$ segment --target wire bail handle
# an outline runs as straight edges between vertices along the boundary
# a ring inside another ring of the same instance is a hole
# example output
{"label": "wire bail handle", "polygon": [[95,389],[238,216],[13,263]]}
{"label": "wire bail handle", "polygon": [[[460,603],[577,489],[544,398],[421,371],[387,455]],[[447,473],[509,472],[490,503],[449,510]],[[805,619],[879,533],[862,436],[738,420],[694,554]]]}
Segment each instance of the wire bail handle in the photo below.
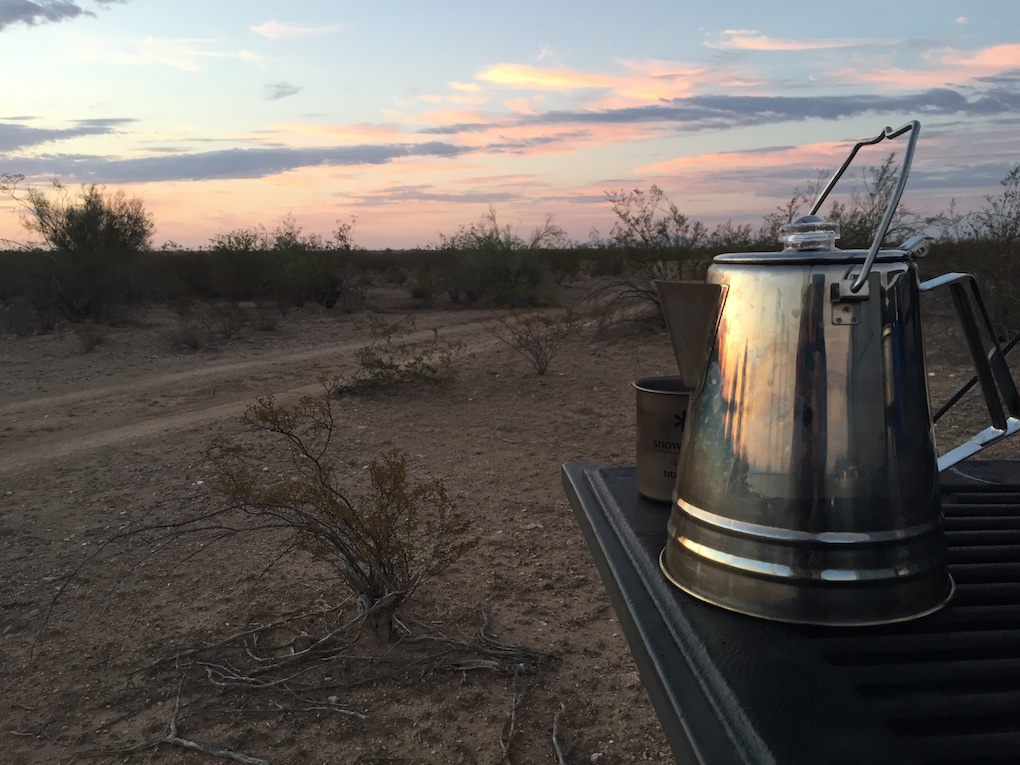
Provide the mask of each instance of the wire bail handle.
{"label": "wire bail handle", "polygon": [[861,271],[850,287],[851,293],[857,293],[866,282],[883,240],[891,223],[906,183],[921,125],[916,119],[895,130],[887,127],[873,139],[861,141],[856,144],[843,164],[822,191],[811,209],[810,214],[815,215],[828,195],[849,166],[860,149],[865,146],[876,144],[886,139],[896,138],[906,132],[911,131],[898,182],[864,263]]}

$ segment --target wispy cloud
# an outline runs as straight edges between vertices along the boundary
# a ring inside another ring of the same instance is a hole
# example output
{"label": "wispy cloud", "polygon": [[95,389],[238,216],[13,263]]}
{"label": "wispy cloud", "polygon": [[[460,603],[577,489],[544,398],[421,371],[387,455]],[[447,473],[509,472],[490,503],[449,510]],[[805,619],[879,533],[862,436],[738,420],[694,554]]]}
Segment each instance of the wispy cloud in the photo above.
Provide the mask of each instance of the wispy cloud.
{"label": "wispy cloud", "polygon": [[101,44],[89,42],[76,48],[75,55],[84,59],[139,66],[165,66],[186,71],[199,71],[205,61],[220,59],[232,59],[256,64],[262,60],[260,56],[244,49],[234,50],[219,50],[212,47],[215,41],[198,39],[162,39],[149,37],[142,39],[119,42],[105,41]]}
{"label": "wispy cloud", "polygon": [[[584,71],[563,67],[538,67],[525,64],[501,63],[488,66],[476,75],[475,84],[484,89],[477,92],[477,102],[484,102],[487,92],[493,89],[529,92],[533,94],[570,95],[583,98],[587,104],[607,108],[653,103],[698,92],[706,87],[725,84],[728,89],[760,87],[762,78],[755,73],[724,64],[708,66],[652,59],[644,61],[618,61],[618,72],[609,73]],[[439,100],[456,103],[455,99],[449,98]]]}
{"label": "wispy cloud", "polygon": [[52,176],[71,177],[81,182],[118,183],[162,182],[185,180],[238,179],[259,178],[305,167],[377,165],[408,157],[451,157],[463,153],[463,148],[447,143],[429,142],[420,144],[371,145],[295,149],[286,147],[233,149],[173,155],[118,159],[88,155],[45,155],[19,160],[18,171],[30,176]]}
{"label": "wispy cloud", "polygon": [[[640,126],[659,125],[675,133],[714,130],[817,119],[832,120],[875,112],[951,116],[1016,115],[1020,106],[1020,45],[1000,45],[972,51],[908,49],[916,62],[912,69],[893,68],[886,59],[874,65],[869,58],[844,69],[848,54],[841,54],[827,76],[821,72],[809,95],[772,95],[788,90],[788,83],[769,79],[769,73],[730,62],[710,66],[671,61],[618,61],[616,71],[605,73],[507,63],[495,64],[482,70],[474,80],[478,105],[488,103],[483,97],[497,89],[520,92],[485,109],[439,109],[422,114],[404,114],[396,117],[419,133],[458,136],[478,148],[497,133],[519,142],[521,128],[540,126],[631,126],[630,139],[642,138]],[[887,41],[855,39],[817,43],[826,49],[891,43]],[[728,30],[731,41],[752,40],[764,48],[767,40],[752,30]],[[430,103],[458,105],[450,98],[435,97]],[[816,43],[791,44],[787,47],[812,50]],[[465,91],[465,85],[457,83],[450,86],[455,96]],[[876,83],[888,86],[878,90],[869,87]],[[564,133],[563,137],[572,140],[578,136]],[[846,85],[859,86],[848,92]]]}
{"label": "wispy cloud", "polygon": [[1020,115],[1020,79],[999,77],[965,88],[938,88],[895,94],[877,94],[864,91],[827,95],[781,96],[726,94],[699,94],[616,108],[568,108],[473,111],[441,110],[419,115],[414,132],[420,135],[442,136],[474,154],[525,154],[529,156],[576,153],[582,149],[604,147],[645,140],[668,139],[681,135],[820,120],[833,122],[868,115],[900,114],[928,119],[1014,118]]}
{"label": "wispy cloud", "polygon": [[716,172],[746,168],[753,165],[757,169],[796,167],[802,175],[804,168],[831,166],[837,158],[842,159],[846,152],[845,144],[837,142],[793,146],[765,147],[753,150],[713,153],[683,157],[638,168],[634,171],[643,175],[661,175],[685,172]]}
{"label": "wispy cloud", "polygon": [[6,121],[0,121],[0,152],[7,153],[26,149],[57,141],[64,141],[86,136],[106,135],[113,133],[134,121],[129,119],[109,118],[103,119],[81,120],[66,128],[43,128],[24,123],[30,121],[25,119]]}
{"label": "wispy cloud", "polygon": [[854,66],[841,69],[837,75],[843,82],[874,83],[903,88],[932,88],[951,85],[959,85],[1006,73],[1020,71],[1020,44],[1002,44],[971,52],[963,52],[951,49],[944,49],[927,53],[917,67],[909,69],[885,66],[868,67],[865,61]]}
{"label": "wispy cloud", "polygon": [[[742,65],[736,60],[714,62],[711,66],[664,60],[630,61],[618,61],[616,71],[596,72],[560,67],[546,67],[504,62],[486,67],[475,76],[469,102],[463,83],[451,83],[449,96],[424,99],[436,104],[485,104],[496,91],[514,91],[514,98],[502,101],[514,111],[538,112],[540,106],[548,110],[583,105],[587,113],[609,112],[625,118],[628,108],[656,107],[709,92],[733,95],[782,92],[790,84],[770,77],[767,70]],[[793,56],[842,51],[815,67],[814,87],[824,105],[826,97],[824,88],[851,85],[883,85],[883,91],[931,91],[947,88],[959,90],[993,78],[1001,79],[1020,72],[1020,44],[1004,44],[971,51],[904,45],[897,39],[831,39],[806,41],[771,39],[752,30],[728,30],[720,40],[709,46],[765,51],[783,51]],[[893,64],[887,56],[854,56],[854,51],[864,47],[902,45],[901,53],[912,57],[911,65]],[[547,103],[521,101],[544,93],[550,97]]]}
{"label": "wispy cloud", "polygon": [[1020,114],[1020,83],[1002,81],[980,90],[970,89],[966,92],[956,89],[942,88],[897,95],[884,95],[865,93],[819,96],[696,95],[636,106],[607,109],[556,109],[543,112],[495,114],[445,112],[427,115],[431,126],[419,128],[418,133],[433,135],[469,136],[489,133],[505,135],[528,128],[537,135],[558,128],[574,130],[569,126],[629,126],[635,129],[658,124],[674,132],[695,132],[801,121],[809,119],[835,120],[875,112],[893,112],[934,116],[987,116]]}
{"label": "wispy cloud", "polygon": [[410,185],[392,186],[364,195],[366,201],[384,204],[402,203],[410,201],[423,202],[451,202],[461,204],[491,204],[510,201],[519,198],[519,195],[508,191],[496,192],[489,190],[482,190],[465,192],[443,191],[430,184],[426,185]]}
{"label": "wispy cloud", "polygon": [[296,86],[286,82],[278,82],[267,84],[264,88],[264,95],[268,100],[275,101],[295,95],[302,90],[302,86]]}
{"label": "wispy cloud", "polygon": [[988,95],[971,100],[955,90],[939,89],[911,95],[887,96],[864,94],[849,94],[837,96],[765,96],[701,95],[675,99],[663,104],[598,111],[554,112],[521,119],[533,123],[543,122],[584,124],[605,123],[668,122],[685,131],[715,130],[754,125],[775,124],[812,118],[837,119],[878,111],[933,114],[1000,113],[1013,113],[1020,107],[1020,93]]}
{"label": "wispy cloud", "polygon": [[328,25],[309,25],[293,23],[283,23],[271,20],[258,25],[251,25],[250,29],[256,33],[268,39],[275,40],[310,37],[327,35],[340,30],[343,26],[334,24]]}
{"label": "wispy cloud", "polygon": [[725,50],[778,51],[788,52],[795,51],[827,50],[892,45],[897,41],[877,39],[852,39],[824,38],[808,40],[796,40],[770,37],[755,30],[724,30],[719,38],[705,43],[706,47]]}
{"label": "wispy cloud", "polygon": [[550,91],[567,91],[588,88],[611,88],[621,80],[617,77],[578,71],[565,68],[540,68],[522,64],[501,63],[488,67],[479,74],[477,78],[480,82],[505,88]]}
{"label": "wispy cloud", "polygon": [[[80,3],[69,0],[0,0],[0,31],[17,23],[33,26],[42,23],[55,23],[69,20],[83,16],[95,16],[95,13],[83,7]],[[112,4],[126,2],[126,0],[94,0],[95,5],[105,8]]]}

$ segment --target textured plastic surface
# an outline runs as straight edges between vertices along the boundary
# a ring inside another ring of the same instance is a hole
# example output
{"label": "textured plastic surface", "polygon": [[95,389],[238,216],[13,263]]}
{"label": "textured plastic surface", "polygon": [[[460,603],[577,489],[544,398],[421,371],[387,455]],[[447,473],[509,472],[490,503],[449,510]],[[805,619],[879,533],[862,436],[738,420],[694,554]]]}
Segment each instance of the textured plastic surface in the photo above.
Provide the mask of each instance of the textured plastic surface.
{"label": "textured plastic surface", "polygon": [[856,765],[863,762],[930,763],[1004,763],[1020,762],[1020,463],[976,461],[948,470],[942,477],[951,570],[959,588],[952,604],[935,615],[904,624],[864,628],[807,627],[762,621],[700,602],[667,583],[658,566],[669,512],[637,495],[633,468],[604,468],[592,463],[567,463],[562,472],[565,490],[614,607],[677,762],[710,765],[725,763],[781,763],[785,765]]}

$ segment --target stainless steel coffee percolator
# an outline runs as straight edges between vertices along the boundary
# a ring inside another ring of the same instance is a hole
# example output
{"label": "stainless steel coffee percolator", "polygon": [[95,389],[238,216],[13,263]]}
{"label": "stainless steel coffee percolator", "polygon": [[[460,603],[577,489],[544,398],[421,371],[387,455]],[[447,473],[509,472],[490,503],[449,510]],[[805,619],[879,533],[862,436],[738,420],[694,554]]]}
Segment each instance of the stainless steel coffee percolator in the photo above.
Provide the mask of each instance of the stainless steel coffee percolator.
{"label": "stainless steel coffee percolator", "polygon": [[[905,620],[939,610],[951,596],[954,586],[947,567],[938,472],[1020,428],[1020,401],[973,276],[955,273],[920,283],[915,258],[925,254],[929,241],[919,236],[894,249],[880,249],[905,185],[920,129],[916,121],[859,143],[816,200],[810,214],[783,228],[781,252],[723,254],[715,258],[704,283],[663,282],[657,285],[682,379],[691,393],[661,567],[674,584],[699,598],[736,611],[782,621],[834,625],[864,625]],[[929,405],[919,300],[922,292],[940,286],[950,287],[993,423],[963,446],[938,456]],[[835,248],[838,227],[815,214],[861,147],[910,132],[899,181],[869,251]]]}

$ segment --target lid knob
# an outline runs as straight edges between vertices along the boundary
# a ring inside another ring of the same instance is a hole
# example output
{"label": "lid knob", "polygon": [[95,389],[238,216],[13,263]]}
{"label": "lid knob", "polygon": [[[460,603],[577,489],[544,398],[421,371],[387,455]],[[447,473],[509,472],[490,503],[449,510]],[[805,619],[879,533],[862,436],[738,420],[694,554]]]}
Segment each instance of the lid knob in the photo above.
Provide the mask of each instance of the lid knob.
{"label": "lid knob", "polygon": [[779,242],[783,245],[783,251],[802,251],[831,250],[835,249],[835,240],[840,237],[839,224],[827,221],[816,215],[805,215],[790,223],[783,226],[780,230]]}

